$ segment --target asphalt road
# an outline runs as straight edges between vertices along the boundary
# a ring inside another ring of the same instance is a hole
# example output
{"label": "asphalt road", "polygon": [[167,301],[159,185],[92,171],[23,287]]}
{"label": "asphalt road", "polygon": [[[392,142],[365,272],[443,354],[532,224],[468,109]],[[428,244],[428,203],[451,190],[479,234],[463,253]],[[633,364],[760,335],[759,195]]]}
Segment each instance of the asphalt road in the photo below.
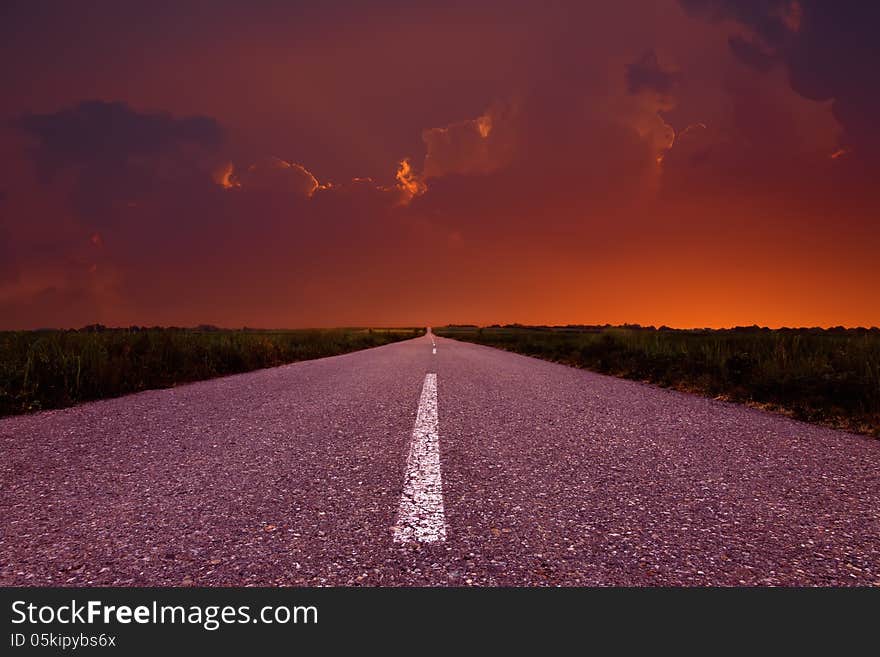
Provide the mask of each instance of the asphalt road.
{"label": "asphalt road", "polygon": [[880,442],[759,411],[565,367],[489,348],[430,336],[350,354],[0,421],[0,585],[880,585]]}

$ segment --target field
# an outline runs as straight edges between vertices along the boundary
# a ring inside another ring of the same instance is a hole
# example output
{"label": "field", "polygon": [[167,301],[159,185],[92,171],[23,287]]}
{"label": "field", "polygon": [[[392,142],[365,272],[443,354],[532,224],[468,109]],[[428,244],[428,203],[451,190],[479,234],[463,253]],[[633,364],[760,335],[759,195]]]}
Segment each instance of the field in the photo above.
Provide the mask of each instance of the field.
{"label": "field", "polygon": [[205,327],[199,329],[151,328],[108,329],[98,326],[77,330],[26,331],[0,332],[0,416],[67,406],[77,403],[278,365],[303,360],[330,356],[411,338],[424,333],[424,329],[331,329],[266,331],[260,330],[228,330]]}
{"label": "field", "polygon": [[596,371],[782,412],[796,418],[880,437],[880,331],[876,329],[768,329],[749,327],[726,330],[681,330],[634,327],[525,327],[516,325],[501,327],[452,326],[434,330],[439,335],[474,342]]}

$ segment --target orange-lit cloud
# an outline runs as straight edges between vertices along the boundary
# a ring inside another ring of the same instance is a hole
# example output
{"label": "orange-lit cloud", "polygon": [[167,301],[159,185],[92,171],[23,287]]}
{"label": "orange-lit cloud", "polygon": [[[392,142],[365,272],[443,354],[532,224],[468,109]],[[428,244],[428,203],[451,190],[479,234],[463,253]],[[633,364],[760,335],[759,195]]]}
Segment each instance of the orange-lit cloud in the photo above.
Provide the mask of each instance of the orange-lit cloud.
{"label": "orange-lit cloud", "polygon": [[419,175],[413,171],[410,162],[408,158],[404,158],[399,162],[397,171],[395,175],[398,189],[402,192],[402,202],[406,203],[415,197],[424,193],[427,189],[426,185]]}
{"label": "orange-lit cloud", "polygon": [[276,157],[270,157],[250,165],[241,176],[241,184],[244,189],[255,190],[289,190],[306,197],[311,197],[320,186],[315,176],[300,164],[289,162]]}
{"label": "orange-lit cloud", "polygon": [[320,189],[328,189],[330,184],[320,184],[313,174],[300,164],[286,161],[277,157],[271,156],[249,165],[240,176],[235,175],[234,165],[230,162],[223,165],[214,172],[213,177],[214,182],[225,189],[233,189],[240,188],[245,190],[264,191],[291,191],[298,195],[309,198]]}
{"label": "orange-lit cloud", "polygon": [[[378,192],[396,192],[399,196],[398,203],[404,205],[428,191],[427,180],[453,174],[476,175],[489,173],[503,166],[509,161],[512,149],[510,126],[512,111],[497,104],[476,118],[453,123],[440,127],[423,129],[422,138],[427,152],[420,172],[413,168],[411,158],[405,157],[398,161],[393,186],[381,185],[368,176],[353,177],[350,183],[371,186]],[[316,191],[345,188],[345,183],[326,182],[320,183],[304,166],[272,157],[249,167],[240,178],[235,175],[233,165],[227,162],[213,173],[215,183],[227,189],[239,187],[256,190],[276,188],[290,180],[297,180],[293,185],[309,199]],[[294,174],[292,179],[287,174]]]}
{"label": "orange-lit cloud", "polygon": [[676,136],[674,128],[663,117],[663,113],[673,109],[677,103],[675,93],[679,84],[680,72],[675,68],[662,64],[655,50],[649,50],[641,57],[627,66],[625,75],[628,92],[636,98],[636,105],[619,110],[622,116],[629,114],[632,125],[640,137],[649,144],[655,160],[658,164],[662,163],[667,153],[673,146]]}
{"label": "orange-lit cloud", "polygon": [[212,178],[216,184],[226,189],[232,189],[240,186],[240,183],[235,176],[234,170],[234,166],[232,162],[226,162],[216,169],[212,174]]}
{"label": "orange-lit cloud", "polygon": [[492,172],[504,166],[510,159],[512,146],[510,133],[513,110],[497,104],[488,109],[485,113],[474,119],[452,123],[443,127],[429,128],[422,131],[422,139],[426,147],[423,174],[426,180],[452,174],[478,175]]}

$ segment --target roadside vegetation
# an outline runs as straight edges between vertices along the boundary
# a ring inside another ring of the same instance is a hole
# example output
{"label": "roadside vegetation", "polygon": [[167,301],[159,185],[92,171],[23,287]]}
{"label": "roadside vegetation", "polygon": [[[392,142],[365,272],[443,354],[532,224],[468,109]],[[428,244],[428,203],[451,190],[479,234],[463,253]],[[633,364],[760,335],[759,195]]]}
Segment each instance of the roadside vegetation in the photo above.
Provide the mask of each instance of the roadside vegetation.
{"label": "roadside vegetation", "polygon": [[52,330],[0,332],[0,416],[68,406],[85,401],[104,398],[305,360],[335,355],[416,337],[424,333],[424,329],[397,329],[229,330],[205,326],[196,329],[131,327],[126,329],[109,329],[102,326],[93,326],[78,330]]}
{"label": "roadside vegetation", "polygon": [[438,335],[479,343],[603,373],[774,410],[796,418],[880,437],[880,329],[769,329],[749,326],[726,330],[679,330],[628,325],[620,327],[604,326],[532,327],[515,325],[477,328],[459,325],[433,329]]}

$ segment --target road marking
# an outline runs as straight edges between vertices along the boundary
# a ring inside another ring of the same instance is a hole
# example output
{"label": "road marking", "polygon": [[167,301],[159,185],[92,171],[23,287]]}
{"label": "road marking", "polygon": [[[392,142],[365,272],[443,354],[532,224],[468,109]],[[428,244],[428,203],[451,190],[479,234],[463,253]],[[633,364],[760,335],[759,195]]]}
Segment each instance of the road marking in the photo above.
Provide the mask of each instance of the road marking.
{"label": "road marking", "polygon": [[432,353],[435,354],[437,353],[437,350],[435,346],[432,350]]}
{"label": "road marking", "polygon": [[422,543],[443,542],[446,538],[446,529],[440,465],[437,396],[437,373],[427,373],[422,390],[409,453],[407,459],[404,486],[400,501],[397,523],[393,528],[394,541],[398,543]]}

